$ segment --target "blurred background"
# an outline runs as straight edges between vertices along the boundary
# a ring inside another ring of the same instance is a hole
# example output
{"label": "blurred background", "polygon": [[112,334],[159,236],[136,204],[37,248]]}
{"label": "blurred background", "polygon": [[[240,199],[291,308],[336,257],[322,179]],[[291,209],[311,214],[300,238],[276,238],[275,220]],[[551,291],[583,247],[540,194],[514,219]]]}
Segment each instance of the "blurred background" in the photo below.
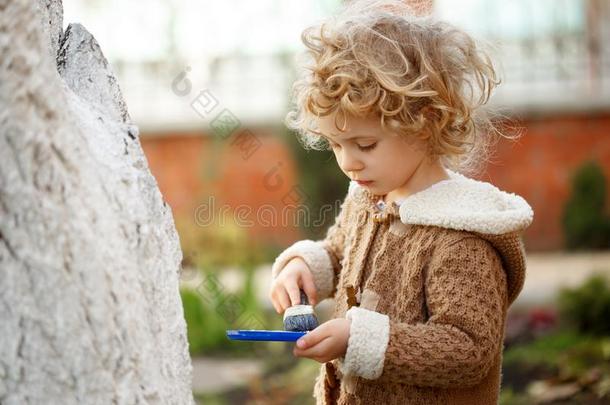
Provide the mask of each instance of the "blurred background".
{"label": "blurred background", "polygon": [[[141,143],[165,199],[172,207],[184,254],[181,289],[194,368],[193,391],[201,404],[313,404],[312,386],[320,365],[313,360],[293,358],[291,343],[230,342],[225,335],[226,329],[283,329],[282,320],[267,298],[271,263],[280,251],[299,239],[321,239],[332,222],[348,187],[348,180],[338,169],[331,152],[304,151],[282,122],[290,103],[290,87],[295,78],[302,29],[335,12],[341,0],[227,0],[222,2],[173,0],[126,1],[74,0],[65,3],[64,28],[71,22],[81,22],[96,37],[116,73],[133,120],[140,127]],[[432,13],[459,26],[491,44],[503,82],[490,103],[506,116],[506,122],[524,130],[518,142],[499,142],[492,160],[477,177],[524,197],[534,208],[535,220],[523,236],[528,253],[528,272],[525,288],[510,311],[506,334],[501,404],[555,403],[594,404],[610,403],[610,216],[609,203],[610,145],[610,0],[437,0],[421,3]],[[327,320],[334,302],[328,300],[315,308],[321,321]]]}

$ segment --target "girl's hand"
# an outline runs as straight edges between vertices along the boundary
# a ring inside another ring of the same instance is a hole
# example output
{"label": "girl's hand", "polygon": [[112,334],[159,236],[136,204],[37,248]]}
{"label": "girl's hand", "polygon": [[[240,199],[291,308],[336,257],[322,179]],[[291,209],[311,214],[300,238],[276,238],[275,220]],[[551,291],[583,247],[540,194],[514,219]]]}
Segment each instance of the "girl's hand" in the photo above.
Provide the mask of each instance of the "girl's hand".
{"label": "girl's hand", "polygon": [[299,339],[296,344],[293,353],[296,357],[307,357],[322,363],[327,362],[345,355],[347,348],[349,337],[351,321],[345,318],[336,318],[322,324]]}
{"label": "girl's hand", "polygon": [[310,305],[315,306],[317,302],[317,291],[314,282],[313,276],[306,262],[300,257],[296,257],[289,261],[273,281],[270,288],[269,297],[277,313],[281,314],[288,308],[294,305],[300,304],[300,293],[299,289],[303,289],[308,298]]}

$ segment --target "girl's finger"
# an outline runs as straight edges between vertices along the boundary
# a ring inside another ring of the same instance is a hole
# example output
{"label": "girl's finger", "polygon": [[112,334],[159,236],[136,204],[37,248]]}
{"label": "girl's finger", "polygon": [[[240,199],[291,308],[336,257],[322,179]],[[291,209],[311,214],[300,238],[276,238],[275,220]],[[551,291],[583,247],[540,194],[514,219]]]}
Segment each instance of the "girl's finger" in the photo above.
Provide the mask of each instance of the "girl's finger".
{"label": "girl's finger", "polygon": [[300,299],[300,294],[299,287],[296,282],[297,281],[287,281],[286,284],[286,288],[288,292],[291,301],[291,305],[289,306],[301,304]]}
{"label": "girl's finger", "polygon": [[[301,349],[306,349],[310,347],[314,346],[318,344],[322,341],[330,336],[328,329],[328,322],[326,322],[321,324],[313,330],[309,331],[303,336],[298,339],[295,345]],[[304,346],[300,347],[298,342],[305,342]]]}
{"label": "girl's finger", "polygon": [[309,346],[305,349],[299,349],[297,345],[296,352],[298,355],[310,358],[321,357],[319,358],[325,357],[328,350],[330,342],[326,339],[324,339],[317,344]]}
{"label": "girl's finger", "polygon": [[330,360],[325,357],[313,357],[312,359],[320,363],[325,363]]}
{"label": "girl's finger", "polygon": [[324,328],[320,329],[319,327],[311,331],[310,331],[303,336],[298,339],[295,345],[298,348],[302,350],[306,350],[310,348],[314,347],[318,345],[329,336],[325,334]]}
{"label": "girl's finger", "polygon": [[276,298],[277,292],[275,289],[269,294],[269,297],[271,301],[274,308],[278,314],[282,312],[280,312],[279,300]]}
{"label": "girl's finger", "polygon": [[278,304],[277,304],[275,300],[273,301],[272,302],[272,303],[277,313],[279,314],[281,313],[280,309],[281,309]]}
{"label": "girl's finger", "polygon": [[279,313],[283,313],[287,308],[291,306],[290,303],[290,298],[286,290],[281,288],[279,292],[278,290],[278,299],[280,302],[281,312]]}
{"label": "girl's finger", "polygon": [[310,305],[314,306],[317,302],[317,292],[313,278],[312,273],[308,271],[303,274],[301,280],[303,285],[303,289],[307,295],[309,300]]}
{"label": "girl's finger", "polygon": [[269,299],[276,310],[277,310],[276,306],[275,305],[275,297],[273,289],[271,289],[268,295],[268,299]]}

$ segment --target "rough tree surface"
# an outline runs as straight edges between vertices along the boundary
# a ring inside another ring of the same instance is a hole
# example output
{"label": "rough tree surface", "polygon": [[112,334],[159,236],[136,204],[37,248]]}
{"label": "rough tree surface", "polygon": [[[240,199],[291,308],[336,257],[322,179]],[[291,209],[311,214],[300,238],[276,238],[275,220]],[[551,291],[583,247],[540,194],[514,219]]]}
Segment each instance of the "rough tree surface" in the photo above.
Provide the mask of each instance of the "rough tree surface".
{"label": "rough tree surface", "polygon": [[62,1],[0,0],[0,404],[192,404],[191,367],[179,289],[180,247],[170,208],[165,204],[142,151],[136,126],[132,124],[115,77],[95,39],[83,26],[74,23],[62,32]]}

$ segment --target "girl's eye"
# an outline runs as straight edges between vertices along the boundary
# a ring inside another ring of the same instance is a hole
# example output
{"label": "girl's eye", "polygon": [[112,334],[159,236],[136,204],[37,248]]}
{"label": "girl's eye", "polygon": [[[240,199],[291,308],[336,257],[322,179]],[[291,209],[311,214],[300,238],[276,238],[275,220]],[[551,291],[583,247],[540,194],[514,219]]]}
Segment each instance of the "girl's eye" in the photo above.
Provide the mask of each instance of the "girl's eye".
{"label": "girl's eye", "polygon": [[[364,146],[358,145],[358,148],[363,151],[366,151],[374,149],[376,147],[377,143],[375,141],[375,143],[368,145]],[[331,149],[336,149],[342,147],[338,144],[334,143],[329,143],[330,150]]]}
{"label": "girl's eye", "polygon": [[371,150],[375,148],[377,144],[376,141],[375,143],[365,146],[360,146],[359,144],[359,149],[365,151]]}

